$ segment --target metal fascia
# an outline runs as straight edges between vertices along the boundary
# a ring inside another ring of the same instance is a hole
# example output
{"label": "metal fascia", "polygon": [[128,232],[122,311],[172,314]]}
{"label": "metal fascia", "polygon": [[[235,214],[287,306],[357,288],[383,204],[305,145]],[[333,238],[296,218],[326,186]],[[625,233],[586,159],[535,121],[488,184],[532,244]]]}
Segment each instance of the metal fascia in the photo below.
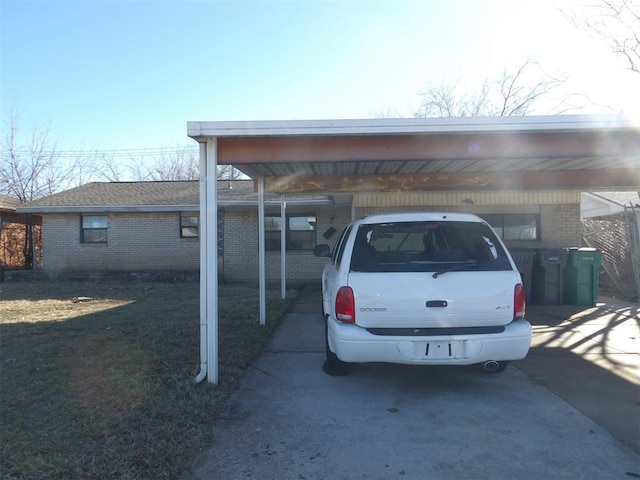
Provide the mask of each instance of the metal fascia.
{"label": "metal fascia", "polygon": [[492,117],[465,117],[414,119],[380,119],[281,121],[187,122],[187,135],[195,139],[203,139],[211,137],[291,136],[346,135],[422,134],[455,133],[546,132],[587,131],[591,130],[632,129],[640,130],[640,122],[632,120],[621,115],[549,115],[544,116]]}

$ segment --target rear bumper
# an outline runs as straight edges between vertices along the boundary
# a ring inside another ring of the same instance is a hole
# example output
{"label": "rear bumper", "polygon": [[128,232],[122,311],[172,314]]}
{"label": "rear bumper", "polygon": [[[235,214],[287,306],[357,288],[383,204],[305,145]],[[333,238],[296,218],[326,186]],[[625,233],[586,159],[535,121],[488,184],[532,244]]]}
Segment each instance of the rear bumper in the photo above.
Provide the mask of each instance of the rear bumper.
{"label": "rear bumper", "polygon": [[465,365],[485,362],[491,360],[502,361],[523,359],[527,354],[531,344],[532,330],[531,325],[525,320],[517,320],[506,326],[503,332],[490,334],[425,336],[387,336],[375,335],[356,325],[341,323],[329,316],[328,340],[330,348],[342,361],[358,363],[367,362],[381,362],[407,364],[438,365]]}

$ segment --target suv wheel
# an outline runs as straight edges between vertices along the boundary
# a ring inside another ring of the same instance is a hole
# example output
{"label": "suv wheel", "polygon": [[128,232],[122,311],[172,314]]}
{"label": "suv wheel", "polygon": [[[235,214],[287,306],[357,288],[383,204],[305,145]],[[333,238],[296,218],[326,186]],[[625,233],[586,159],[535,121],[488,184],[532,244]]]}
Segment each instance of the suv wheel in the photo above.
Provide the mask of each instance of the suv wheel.
{"label": "suv wheel", "polygon": [[333,376],[339,376],[348,374],[348,370],[347,363],[340,360],[330,349],[328,342],[328,318],[325,317],[325,341],[326,357],[325,361],[323,365],[323,371],[327,374]]}

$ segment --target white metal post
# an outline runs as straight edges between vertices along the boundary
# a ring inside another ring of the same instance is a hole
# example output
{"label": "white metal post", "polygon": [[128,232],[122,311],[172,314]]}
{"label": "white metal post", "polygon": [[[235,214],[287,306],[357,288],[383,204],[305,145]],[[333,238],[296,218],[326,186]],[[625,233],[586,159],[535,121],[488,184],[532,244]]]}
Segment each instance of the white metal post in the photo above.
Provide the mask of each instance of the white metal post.
{"label": "white metal post", "polygon": [[259,311],[260,325],[266,325],[266,265],[265,242],[265,223],[264,200],[264,177],[262,176],[258,178],[258,203],[259,253]]}
{"label": "white metal post", "polygon": [[218,384],[218,301],[217,228],[217,138],[207,140],[207,162],[206,181],[207,185],[206,204],[206,246],[207,250],[206,261],[206,282],[207,316],[208,376],[208,382]]}
{"label": "white metal post", "polygon": [[281,298],[286,300],[286,232],[288,227],[287,223],[286,212],[286,205],[285,194],[282,194],[281,197]]}

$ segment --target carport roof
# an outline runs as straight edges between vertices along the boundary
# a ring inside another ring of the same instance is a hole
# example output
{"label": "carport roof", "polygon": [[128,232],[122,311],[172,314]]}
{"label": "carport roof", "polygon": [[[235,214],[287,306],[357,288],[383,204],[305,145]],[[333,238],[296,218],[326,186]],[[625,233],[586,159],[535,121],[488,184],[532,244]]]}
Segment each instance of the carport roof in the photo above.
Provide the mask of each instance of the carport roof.
{"label": "carport roof", "polygon": [[589,190],[640,187],[640,124],[622,116],[573,116],[500,117],[471,117],[461,118],[234,122],[188,122],[188,135],[200,143],[216,138],[218,164],[231,164],[252,178],[265,177],[267,190],[273,192],[345,192],[379,190],[496,189],[566,189]]}

